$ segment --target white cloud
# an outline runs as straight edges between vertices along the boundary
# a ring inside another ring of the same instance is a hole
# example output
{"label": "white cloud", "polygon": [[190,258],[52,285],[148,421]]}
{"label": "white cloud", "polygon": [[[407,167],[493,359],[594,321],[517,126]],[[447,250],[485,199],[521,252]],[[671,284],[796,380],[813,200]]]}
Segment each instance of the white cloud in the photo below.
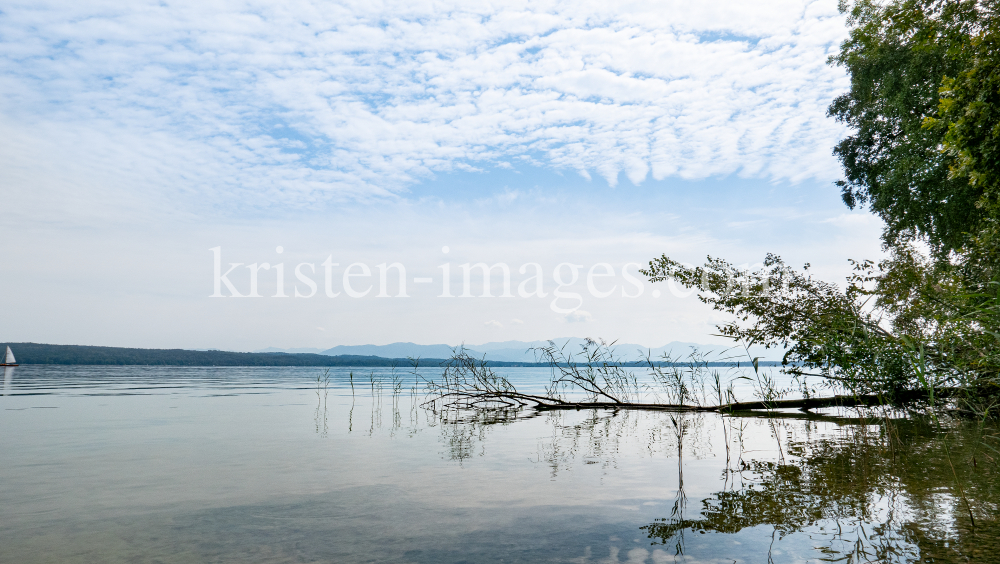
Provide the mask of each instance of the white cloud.
{"label": "white cloud", "polygon": [[[7,3],[0,18],[0,108],[8,140],[29,154],[0,153],[0,169],[27,168],[24,178],[35,178],[56,157],[83,184],[111,175],[121,191],[143,191],[221,206],[310,205],[318,201],[386,197],[438,172],[500,168],[521,161],[603,177],[613,186],[621,173],[633,183],[673,176],[692,178],[730,174],[776,179],[830,178],[837,169],[829,149],[844,130],[825,117],[825,106],[848,85],[842,71],[824,64],[846,32],[834,1],[785,0],[767,3],[595,2],[415,3],[411,2],[279,3],[172,2],[122,3],[35,2]],[[72,191],[76,184],[61,182],[61,191]]]}
{"label": "white cloud", "polygon": [[879,232],[883,226],[882,221],[876,216],[869,213],[859,212],[852,213],[842,213],[832,217],[822,220],[822,222],[830,224],[840,228],[868,228]]}
{"label": "white cloud", "polygon": [[582,310],[577,310],[569,314],[564,317],[565,321],[570,323],[585,322],[591,321],[593,319],[593,315],[590,312]]}
{"label": "white cloud", "polygon": [[500,322],[496,320],[491,320],[484,323],[485,326],[495,328],[502,328],[503,324]]}

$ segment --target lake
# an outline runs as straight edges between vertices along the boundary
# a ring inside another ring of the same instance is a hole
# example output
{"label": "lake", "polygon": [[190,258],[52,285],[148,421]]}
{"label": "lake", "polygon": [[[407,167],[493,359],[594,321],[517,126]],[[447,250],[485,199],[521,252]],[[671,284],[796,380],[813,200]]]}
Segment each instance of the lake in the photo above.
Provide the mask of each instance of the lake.
{"label": "lake", "polygon": [[[589,410],[534,413],[429,409],[415,374],[385,369],[333,369],[301,368],[229,368],[21,366],[8,375],[0,404],[0,563],[157,562],[338,562],[460,563],[571,562],[689,563],[1000,561],[1000,482],[997,478],[1000,432],[995,424],[947,420],[937,424],[925,417],[829,410],[810,415],[799,412],[734,416],[716,414]],[[549,378],[545,368],[500,369],[521,389],[540,388]]]}

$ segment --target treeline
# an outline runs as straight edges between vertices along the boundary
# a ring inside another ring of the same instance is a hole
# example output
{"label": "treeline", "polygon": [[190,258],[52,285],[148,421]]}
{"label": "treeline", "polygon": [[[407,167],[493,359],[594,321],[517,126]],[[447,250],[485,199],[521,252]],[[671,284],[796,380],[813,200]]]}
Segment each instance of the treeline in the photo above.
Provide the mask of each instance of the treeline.
{"label": "treeline", "polygon": [[[412,367],[411,359],[394,359],[375,356],[345,355],[334,356],[304,353],[249,353],[212,350],[204,351],[177,349],[155,349],[28,343],[0,343],[0,351],[10,345],[19,364],[30,365],[136,365],[173,366],[315,366],[332,367],[339,366],[362,367]],[[484,361],[485,365],[496,367],[549,367],[551,363],[535,363],[492,361]],[[421,367],[444,367],[452,359],[418,359]],[[730,362],[710,362],[705,366],[732,367],[738,364]],[[648,365],[643,362],[614,363],[624,367],[640,367]],[[657,362],[661,366],[683,365],[683,363]],[[760,365],[775,365],[780,363],[761,362]]]}
{"label": "treeline", "polygon": [[[373,356],[359,356],[353,355],[331,356],[314,354],[262,353],[249,353],[211,350],[203,351],[176,349],[151,349],[93,346],[61,345],[30,343],[0,343],[0,348],[10,346],[19,364],[68,365],[149,365],[172,366],[356,366],[369,367],[410,366],[409,359],[390,359]],[[445,361],[438,359],[422,359],[420,363],[430,366],[438,365]]]}

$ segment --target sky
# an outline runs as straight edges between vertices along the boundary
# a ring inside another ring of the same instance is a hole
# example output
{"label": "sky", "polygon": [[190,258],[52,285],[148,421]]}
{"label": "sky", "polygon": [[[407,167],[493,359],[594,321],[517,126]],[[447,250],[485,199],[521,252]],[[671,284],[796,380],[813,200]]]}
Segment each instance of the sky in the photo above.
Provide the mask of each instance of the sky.
{"label": "sky", "polygon": [[637,270],[662,254],[694,264],[709,255],[752,268],[770,251],[831,281],[843,281],[851,259],[878,259],[881,222],[864,210],[847,210],[834,183],[841,175],[831,147],[849,131],[825,114],[830,101],[849,87],[844,70],[826,63],[848,32],[835,0],[748,2],[267,2],[6,2],[0,13],[0,280],[0,339],[67,344],[240,350],[409,342],[458,344],[578,336],[659,346],[671,341],[718,343],[715,325],[728,319],[674,284],[648,282]]}

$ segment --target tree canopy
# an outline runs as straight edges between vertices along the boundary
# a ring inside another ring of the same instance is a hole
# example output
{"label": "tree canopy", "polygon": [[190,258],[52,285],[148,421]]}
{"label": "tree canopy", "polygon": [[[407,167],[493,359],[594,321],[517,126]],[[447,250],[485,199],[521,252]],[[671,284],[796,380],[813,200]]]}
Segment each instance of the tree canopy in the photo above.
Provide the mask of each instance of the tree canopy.
{"label": "tree canopy", "polygon": [[881,3],[870,0],[860,0],[851,5],[842,4],[852,30],[831,63],[845,67],[851,77],[851,90],[835,99],[827,113],[855,130],[833,149],[843,166],[845,179],[840,181],[844,202],[851,208],[867,205],[887,223],[883,241],[890,245],[912,238],[923,238],[942,256],[965,245],[995,212],[985,205],[989,199],[997,165],[998,114],[997,85],[997,2],[910,0]]}

